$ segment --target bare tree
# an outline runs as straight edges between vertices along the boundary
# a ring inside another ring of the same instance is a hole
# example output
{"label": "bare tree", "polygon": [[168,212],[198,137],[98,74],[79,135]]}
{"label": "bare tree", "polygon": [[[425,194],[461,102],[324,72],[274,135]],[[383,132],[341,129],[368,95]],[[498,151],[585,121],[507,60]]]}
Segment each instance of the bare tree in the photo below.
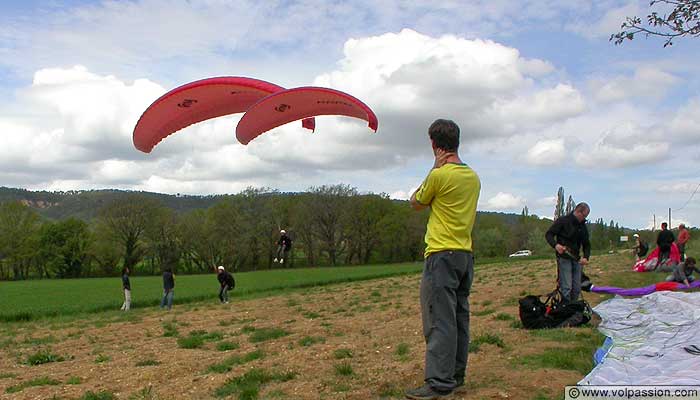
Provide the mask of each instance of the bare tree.
{"label": "bare tree", "polygon": [[653,11],[646,16],[646,25],[641,18],[637,16],[629,17],[622,23],[620,32],[611,35],[609,40],[617,45],[621,44],[626,40],[633,40],[636,34],[643,34],[647,36],[657,36],[665,39],[664,47],[671,46],[676,38],[687,36],[700,37],[700,0],[653,0],[649,2],[651,8],[659,8],[659,11]]}

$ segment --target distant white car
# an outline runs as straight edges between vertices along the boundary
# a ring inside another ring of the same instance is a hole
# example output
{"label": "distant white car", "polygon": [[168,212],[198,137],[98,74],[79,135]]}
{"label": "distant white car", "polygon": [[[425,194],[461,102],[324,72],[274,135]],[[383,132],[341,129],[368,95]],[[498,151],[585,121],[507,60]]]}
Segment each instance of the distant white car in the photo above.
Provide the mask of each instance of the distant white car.
{"label": "distant white car", "polygon": [[509,255],[509,257],[525,257],[530,256],[532,255],[532,251],[528,250],[521,250]]}

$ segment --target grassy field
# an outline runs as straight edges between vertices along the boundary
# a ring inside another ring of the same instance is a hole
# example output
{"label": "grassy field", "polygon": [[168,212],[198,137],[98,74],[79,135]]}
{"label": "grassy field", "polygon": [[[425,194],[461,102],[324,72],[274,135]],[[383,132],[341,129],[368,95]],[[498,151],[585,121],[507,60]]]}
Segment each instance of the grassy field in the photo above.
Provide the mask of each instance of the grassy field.
{"label": "grassy field", "polygon": [[[16,282],[0,282],[0,321],[25,321],[54,316],[69,315],[119,309],[123,301],[120,278],[106,278],[22,281]],[[247,298],[273,291],[279,293],[291,289],[371,279],[417,273],[422,270],[422,263],[407,263],[405,264],[379,265],[352,267],[316,268],[248,272],[235,274],[236,288],[230,293],[234,297]],[[174,303],[180,304],[210,299],[217,300],[218,284],[215,273],[205,275],[188,275],[176,276]],[[158,276],[140,277],[131,277],[132,295],[132,308],[148,307],[158,305],[162,295],[162,278]]]}
{"label": "grassy field", "polygon": [[[420,328],[419,273],[422,263],[410,264],[237,273],[238,288],[231,304],[219,305],[216,296],[217,283],[214,275],[176,277],[176,301],[191,303],[165,313],[152,306],[160,297],[160,277],[133,277],[134,298],[142,306],[127,314],[117,311],[121,301],[118,278],[9,283],[0,284],[3,310],[16,305],[31,319],[47,314],[36,306],[49,307],[57,316],[38,321],[0,323],[0,397],[12,399],[52,398],[69,400],[98,399],[231,398],[242,399],[400,399],[404,389],[422,384],[424,341]],[[544,294],[554,288],[555,265],[552,259],[513,259],[494,263],[478,262],[470,300],[471,310],[471,342],[469,350],[469,376],[465,392],[452,395],[449,399],[502,398],[536,400],[561,398],[564,386],[576,383],[593,368],[592,355],[603,339],[593,324],[574,329],[524,331],[518,319],[517,300],[526,294]],[[631,257],[624,255],[596,255],[587,269],[595,284],[634,287],[662,280],[665,274],[631,272]],[[586,293],[586,299],[594,305],[609,297]],[[72,284],[71,301],[57,302]],[[114,311],[93,313],[103,307]],[[142,290],[151,297],[138,298]],[[27,306],[35,298],[36,305]]]}

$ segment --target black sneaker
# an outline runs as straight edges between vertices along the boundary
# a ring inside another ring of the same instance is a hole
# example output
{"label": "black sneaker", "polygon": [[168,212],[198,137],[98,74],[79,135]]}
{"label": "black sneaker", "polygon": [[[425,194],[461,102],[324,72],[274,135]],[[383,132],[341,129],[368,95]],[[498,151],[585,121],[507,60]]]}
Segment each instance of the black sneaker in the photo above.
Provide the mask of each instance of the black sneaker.
{"label": "black sneaker", "polygon": [[454,390],[453,388],[453,392],[458,393],[460,393],[466,391],[466,387],[464,385],[464,379],[456,379],[456,384]]}
{"label": "black sneaker", "polygon": [[446,392],[438,391],[427,385],[422,386],[422,387],[410,390],[405,393],[406,398],[414,400],[428,400],[437,399],[449,395],[451,391]]}

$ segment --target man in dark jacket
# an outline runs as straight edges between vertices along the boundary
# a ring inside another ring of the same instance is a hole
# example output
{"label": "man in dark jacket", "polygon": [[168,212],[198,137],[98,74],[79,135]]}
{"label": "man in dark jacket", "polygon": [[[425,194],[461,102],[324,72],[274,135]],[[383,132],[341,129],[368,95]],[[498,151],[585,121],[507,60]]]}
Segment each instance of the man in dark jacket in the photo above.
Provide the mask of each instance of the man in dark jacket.
{"label": "man in dark jacket", "polygon": [[[585,203],[579,203],[572,213],[558,218],[547,231],[545,237],[550,246],[556,250],[559,286],[563,299],[572,302],[578,300],[581,290],[581,284],[582,266],[588,263],[591,248],[586,223],[586,219],[590,212],[590,207]],[[581,247],[583,251],[583,257],[580,256]]]}
{"label": "man in dark jacket", "polygon": [[161,309],[167,307],[169,311],[172,307],[173,299],[175,282],[174,281],[174,275],[170,268],[166,268],[163,274],[163,284],[164,292],[163,297],[161,301]]}
{"label": "man in dark jacket", "polygon": [[658,265],[660,265],[666,260],[670,257],[671,247],[672,243],[676,240],[672,232],[673,231],[668,230],[668,226],[666,222],[661,223],[661,230],[657,237],[657,245],[659,248]]}
{"label": "man in dark jacket", "polygon": [[222,304],[227,304],[229,301],[228,291],[233,289],[235,286],[235,281],[232,275],[226,271],[223,266],[218,266],[217,269],[218,274],[217,278],[220,284],[219,298]]}
{"label": "man in dark jacket", "polygon": [[125,267],[122,272],[122,282],[124,293],[125,300],[121,308],[122,311],[130,311],[131,296],[130,291],[131,291],[129,275],[130,272],[128,267]]}
{"label": "man in dark jacket", "polygon": [[280,230],[280,237],[277,243],[278,246],[276,256],[273,262],[277,263],[279,259],[279,264],[284,264],[284,260],[287,259],[292,245],[292,240],[287,234],[285,230]]}

